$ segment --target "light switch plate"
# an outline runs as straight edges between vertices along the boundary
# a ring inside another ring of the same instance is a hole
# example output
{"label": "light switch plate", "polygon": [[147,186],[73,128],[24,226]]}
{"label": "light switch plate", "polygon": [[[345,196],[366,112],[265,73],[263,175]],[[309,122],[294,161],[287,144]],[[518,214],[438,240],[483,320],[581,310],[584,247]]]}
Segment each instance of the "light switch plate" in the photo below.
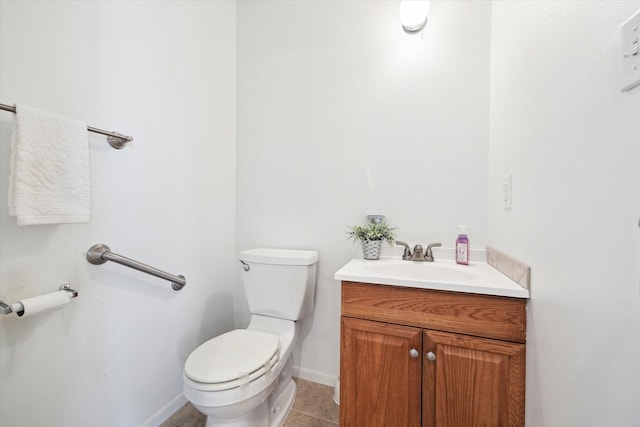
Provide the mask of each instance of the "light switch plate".
{"label": "light switch plate", "polygon": [[503,176],[503,206],[505,210],[510,210],[512,205],[512,175],[511,174]]}
{"label": "light switch plate", "polygon": [[621,87],[622,91],[627,91],[640,84],[640,11],[626,21],[621,28]]}

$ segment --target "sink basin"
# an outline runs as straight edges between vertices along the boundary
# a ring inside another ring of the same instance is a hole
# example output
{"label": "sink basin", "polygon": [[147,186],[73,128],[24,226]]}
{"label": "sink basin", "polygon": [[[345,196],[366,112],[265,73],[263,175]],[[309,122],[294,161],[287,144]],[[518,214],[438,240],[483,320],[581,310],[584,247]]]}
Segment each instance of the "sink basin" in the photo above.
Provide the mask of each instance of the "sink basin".
{"label": "sink basin", "polygon": [[399,259],[388,259],[376,262],[368,262],[363,265],[365,269],[370,271],[374,274],[403,279],[428,280],[442,282],[450,282],[471,281],[478,277],[476,266],[472,265],[463,267],[453,263],[435,262],[420,262],[406,261]]}
{"label": "sink basin", "polygon": [[471,262],[468,266],[456,264],[453,260],[437,260],[433,262],[424,262],[406,261],[396,257],[383,257],[379,260],[373,260],[353,259],[334,274],[336,280],[430,289],[501,296],[524,298],[529,298],[529,291],[525,289],[486,263],[480,262]]}

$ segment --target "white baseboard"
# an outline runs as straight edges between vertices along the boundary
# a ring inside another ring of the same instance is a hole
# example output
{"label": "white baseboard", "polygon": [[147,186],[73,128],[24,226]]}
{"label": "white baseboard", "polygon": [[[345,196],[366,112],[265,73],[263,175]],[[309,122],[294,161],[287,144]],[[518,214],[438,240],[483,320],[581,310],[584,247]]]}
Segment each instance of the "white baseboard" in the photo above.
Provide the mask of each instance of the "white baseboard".
{"label": "white baseboard", "polygon": [[173,399],[138,427],[157,427],[159,426],[181,408],[187,401],[182,392]]}
{"label": "white baseboard", "polygon": [[302,379],[325,385],[332,387],[336,385],[337,376],[330,375],[307,369],[294,366],[294,376]]}

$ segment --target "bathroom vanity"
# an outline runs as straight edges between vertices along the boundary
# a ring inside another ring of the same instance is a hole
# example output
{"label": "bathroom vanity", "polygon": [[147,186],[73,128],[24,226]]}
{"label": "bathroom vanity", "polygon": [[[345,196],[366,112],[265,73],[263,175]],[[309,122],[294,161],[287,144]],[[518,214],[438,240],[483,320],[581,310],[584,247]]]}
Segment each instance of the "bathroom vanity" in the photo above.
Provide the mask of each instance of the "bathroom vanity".
{"label": "bathroom vanity", "polygon": [[[526,314],[528,291],[509,280],[483,263],[475,264],[476,270],[443,262],[429,266],[423,263],[400,264],[389,259],[389,269],[375,261],[353,260],[336,273],[335,279],[342,280],[340,382],[340,425],[344,427],[375,426],[419,427],[482,426],[524,426]],[[442,276],[442,269],[451,271],[449,278]],[[492,289],[492,280],[498,286]]]}

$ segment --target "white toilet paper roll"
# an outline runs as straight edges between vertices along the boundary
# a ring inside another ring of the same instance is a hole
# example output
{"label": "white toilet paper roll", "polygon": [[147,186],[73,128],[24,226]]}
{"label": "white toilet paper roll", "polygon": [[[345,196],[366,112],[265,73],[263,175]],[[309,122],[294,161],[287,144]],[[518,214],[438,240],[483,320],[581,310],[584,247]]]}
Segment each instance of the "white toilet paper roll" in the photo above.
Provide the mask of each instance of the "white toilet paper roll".
{"label": "white toilet paper roll", "polygon": [[22,305],[22,311],[16,310],[16,314],[21,317],[27,318],[41,313],[58,309],[67,304],[71,301],[72,296],[71,292],[63,290],[51,293],[21,300],[16,304],[11,305],[13,306]]}

